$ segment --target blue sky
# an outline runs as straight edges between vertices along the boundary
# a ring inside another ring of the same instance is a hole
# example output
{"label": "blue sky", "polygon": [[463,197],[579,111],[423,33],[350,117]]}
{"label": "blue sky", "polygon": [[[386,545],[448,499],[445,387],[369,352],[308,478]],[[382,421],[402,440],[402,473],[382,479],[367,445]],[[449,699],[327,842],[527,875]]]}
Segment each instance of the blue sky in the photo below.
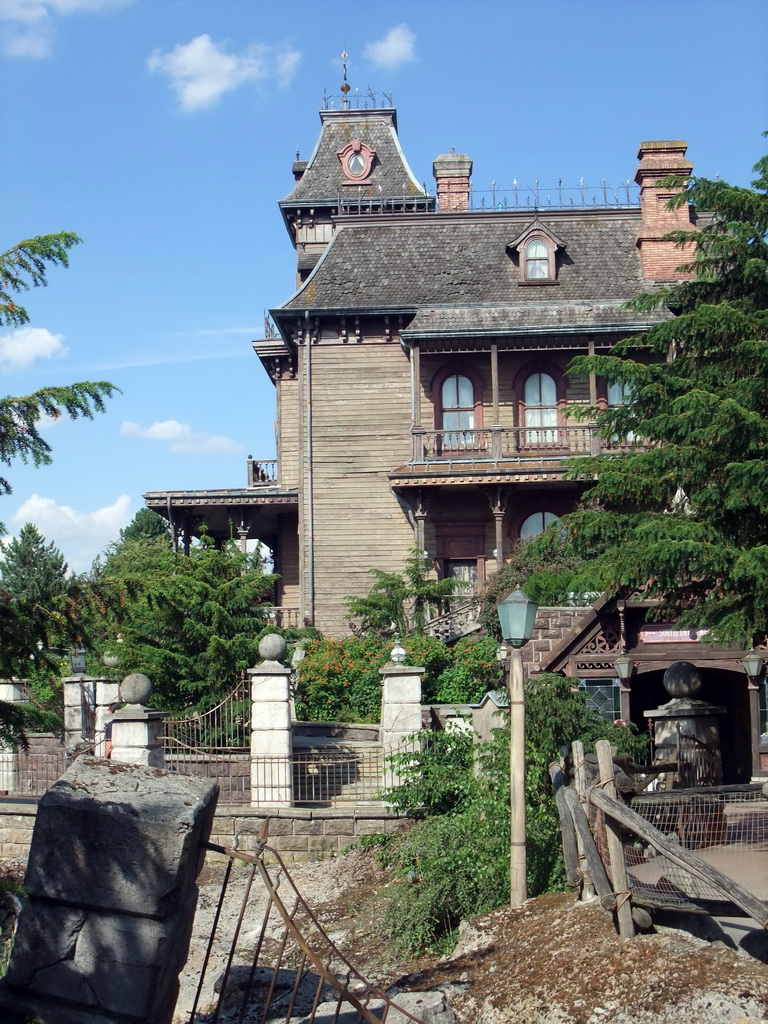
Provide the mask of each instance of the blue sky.
{"label": "blue sky", "polygon": [[246,456],[274,457],[274,390],[251,349],[250,340],[263,334],[263,310],[284,302],[292,293],[294,257],[276,203],[292,189],[291,164],[297,151],[309,158],[317,136],[323,90],[338,95],[341,50],[347,47],[352,88],[393,93],[404,151],[416,176],[430,184],[433,158],[452,147],[474,158],[473,186],[606,179],[614,186],[635,175],[637,144],[644,139],[686,138],[697,173],[745,184],[766,143],[768,6],[763,0],[667,0],[528,3],[492,0],[333,5],[307,0],[0,0],[0,93],[4,143],[0,171],[4,249],[34,234],[70,229],[83,237],[67,271],[52,270],[49,287],[25,295],[32,322],[25,336],[0,328],[0,388],[18,396],[46,384],[107,378],[123,390],[96,421],[58,422],[47,430],[55,462],[41,469],[16,465],[8,473],[14,492],[1,500],[0,517],[13,534],[28,520],[59,545],[73,568],[84,571],[140,507],[145,490],[244,486]]}

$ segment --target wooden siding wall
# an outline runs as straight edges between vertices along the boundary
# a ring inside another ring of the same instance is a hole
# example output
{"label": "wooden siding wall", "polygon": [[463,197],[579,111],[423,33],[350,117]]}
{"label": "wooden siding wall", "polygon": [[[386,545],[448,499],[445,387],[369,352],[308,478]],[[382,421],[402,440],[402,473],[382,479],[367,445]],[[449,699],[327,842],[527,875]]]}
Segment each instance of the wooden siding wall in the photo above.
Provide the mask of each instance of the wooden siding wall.
{"label": "wooden siding wall", "polygon": [[[322,631],[338,634],[348,618],[344,604],[345,596],[367,594],[372,584],[371,568],[399,572],[414,541],[413,530],[403,509],[391,491],[387,474],[410,457],[410,363],[397,341],[368,341],[350,344],[325,339],[311,349],[313,416],[314,511],[315,623]],[[304,579],[308,580],[308,522],[305,477],[302,539]],[[302,347],[302,372],[306,353]]]}
{"label": "wooden siding wall", "polygon": [[277,440],[277,452],[280,485],[285,488],[297,488],[299,480],[299,459],[300,417],[303,406],[299,392],[299,379],[287,376],[277,381],[277,405],[276,418]]}
{"label": "wooden siding wall", "polygon": [[280,557],[277,569],[281,577],[278,590],[280,605],[292,608],[301,608],[301,598],[299,572],[300,561],[298,532],[295,523],[286,521],[285,516],[281,521],[279,544]]}

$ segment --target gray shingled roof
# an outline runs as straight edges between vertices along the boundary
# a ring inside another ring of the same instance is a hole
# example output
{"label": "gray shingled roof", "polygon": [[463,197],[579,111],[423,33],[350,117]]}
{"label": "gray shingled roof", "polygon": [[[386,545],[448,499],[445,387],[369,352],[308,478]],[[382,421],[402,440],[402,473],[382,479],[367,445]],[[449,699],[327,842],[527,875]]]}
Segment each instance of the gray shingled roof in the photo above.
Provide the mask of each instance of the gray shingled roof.
{"label": "gray shingled roof", "polygon": [[[284,309],[461,307],[478,304],[524,307],[590,301],[625,301],[650,286],[643,280],[636,240],[640,222],[639,211],[587,211],[576,214],[546,214],[540,220],[567,244],[567,251],[558,254],[558,283],[554,286],[521,286],[517,261],[507,250],[507,245],[530,220],[530,214],[482,213],[457,218],[438,214],[414,216],[411,222],[403,218],[358,226],[343,225],[302,289],[285,304]],[[604,315],[600,310],[591,314],[594,320]],[[588,317],[586,309],[578,315]]]}
{"label": "gray shingled roof", "polygon": [[[354,200],[361,196],[381,197],[425,194],[409,168],[398,142],[394,119],[394,110],[321,111],[322,129],[318,145],[303,175],[293,190],[280,205],[317,203],[321,200],[335,202],[340,194]],[[372,173],[363,185],[344,185],[345,177],[337,153],[354,138],[358,138],[376,151]]]}
{"label": "gray shingled roof", "polygon": [[616,326],[623,328],[648,324],[648,315],[625,309],[623,300],[596,302],[585,300],[560,303],[545,303],[523,306],[502,305],[461,307],[443,307],[419,310],[406,330],[400,332],[405,339],[426,338],[432,335],[446,337],[454,333],[463,335],[477,334],[498,334],[536,331],[545,332],[549,329],[558,330],[567,327],[606,329]]}

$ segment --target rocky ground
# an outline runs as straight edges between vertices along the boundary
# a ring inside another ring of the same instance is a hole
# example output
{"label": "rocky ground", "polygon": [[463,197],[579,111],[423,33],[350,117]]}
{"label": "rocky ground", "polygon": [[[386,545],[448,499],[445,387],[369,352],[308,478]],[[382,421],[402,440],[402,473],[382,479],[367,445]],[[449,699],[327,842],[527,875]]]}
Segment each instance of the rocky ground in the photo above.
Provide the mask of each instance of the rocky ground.
{"label": "rocky ground", "polygon": [[[740,949],[719,928],[692,917],[657,922],[654,932],[625,943],[618,941],[611,918],[597,907],[577,903],[572,894],[547,895],[530,901],[514,912],[504,909],[463,924],[457,948],[443,959],[410,960],[397,956],[383,931],[382,920],[387,888],[399,883],[378,865],[373,850],[356,850],[329,861],[289,866],[292,878],[341,952],[357,964],[368,981],[386,990],[428,1024],[688,1024],[693,1020],[708,1024],[755,1024],[768,1022],[768,944],[765,933],[742,931]],[[188,1021],[221,886],[222,867],[216,866],[204,870],[190,958],[184,976],[176,1021]],[[247,869],[237,865],[230,880],[220,928],[223,938],[213,945],[208,976],[194,1020],[203,1023],[214,999],[213,982],[223,972],[247,877]],[[242,924],[235,965],[250,963],[260,930],[265,902],[262,885],[256,880]],[[271,952],[281,933],[276,921],[266,928],[264,948]],[[231,1002],[218,1019],[224,1024],[238,1017]],[[292,1018],[297,1024],[308,1014],[308,1008],[296,1006]],[[256,1005],[243,1018],[244,1024],[260,1019]],[[242,971],[233,978],[232,991],[242,980]],[[391,1012],[387,1024],[400,1024]]]}

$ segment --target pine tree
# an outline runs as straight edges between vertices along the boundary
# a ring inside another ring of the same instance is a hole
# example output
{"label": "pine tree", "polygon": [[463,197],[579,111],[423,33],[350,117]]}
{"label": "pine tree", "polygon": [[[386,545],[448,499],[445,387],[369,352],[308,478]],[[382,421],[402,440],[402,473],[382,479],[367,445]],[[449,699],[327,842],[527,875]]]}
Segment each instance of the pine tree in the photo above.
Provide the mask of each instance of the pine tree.
{"label": "pine tree", "polygon": [[[95,413],[105,411],[105,402],[117,389],[107,381],[85,381],[69,385],[42,387],[25,396],[0,397],[0,462],[10,467],[17,459],[39,466],[51,463],[51,447],[39,432],[41,417],[93,418]],[[33,669],[43,671],[50,665],[48,650],[53,644],[74,642],[78,633],[76,595],[52,594],[48,602],[42,604],[42,595],[34,596],[32,592],[16,599],[7,587],[11,579],[4,574],[6,589],[0,592],[0,678],[23,677]],[[20,327],[30,321],[28,310],[15,300],[19,293],[47,285],[47,271],[50,266],[67,267],[70,249],[82,240],[70,231],[25,239],[0,255],[0,326]],[[24,744],[24,727],[33,728],[40,725],[40,715],[33,710],[0,703],[0,739],[15,745]],[[59,574],[54,565],[56,552],[50,545],[45,556],[52,574],[45,585],[56,586]],[[0,477],[0,493],[10,494],[11,486],[7,479]],[[6,530],[0,522],[0,536]]]}
{"label": "pine tree", "polygon": [[[17,457],[36,466],[51,463],[50,444],[39,434],[39,421],[44,414],[56,418],[64,414],[73,420],[82,417],[93,418],[94,412],[104,412],[105,402],[117,389],[107,381],[85,381],[64,386],[43,387],[25,396],[0,398],[0,461],[9,467]],[[70,231],[26,239],[0,255],[0,326],[20,327],[29,322],[30,317],[26,309],[15,301],[14,295],[28,289],[47,285],[46,271],[48,265],[68,267],[68,251],[82,240]],[[11,493],[11,487],[7,480],[0,476],[0,493]]]}
{"label": "pine tree", "polygon": [[53,542],[46,545],[44,538],[32,523],[27,523],[21,530],[17,538],[12,539],[6,546],[0,564],[0,585],[15,601],[44,603],[54,596],[63,593],[66,587],[67,564],[62,553]]}
{"label": "pine tree", "polygon": [[664,184],[685,187],[672,203],[694,202],[700,214],[709,213],[701,230],[673,233],[677,243],[695,243],[695,254],[685,268],[693,278],[634,300],[635,308],[667,307],[671,314],[642,337],[619,343],[610,355],[576,358],[570,371],[582,376],[590,372],[627,385],[633,401],[613,410],[587,409],[582,415],[596,418],[602,438],[634,438],[635,449],[577,461],[568,476],[588,481],[583,509],[561,519],[551,537],[536,542],[544,548],[565,533],[568,550],[591,559],[589,575],[606,586],[641,588],[661,600],[660,615],[678,617],[681,623],[710,628],[713,638],[746,646],[762,642],[768,633],[768,277],[768,160],[766,156],[755,167],[758,177],[750,189],[700,178],[665,180]]}

